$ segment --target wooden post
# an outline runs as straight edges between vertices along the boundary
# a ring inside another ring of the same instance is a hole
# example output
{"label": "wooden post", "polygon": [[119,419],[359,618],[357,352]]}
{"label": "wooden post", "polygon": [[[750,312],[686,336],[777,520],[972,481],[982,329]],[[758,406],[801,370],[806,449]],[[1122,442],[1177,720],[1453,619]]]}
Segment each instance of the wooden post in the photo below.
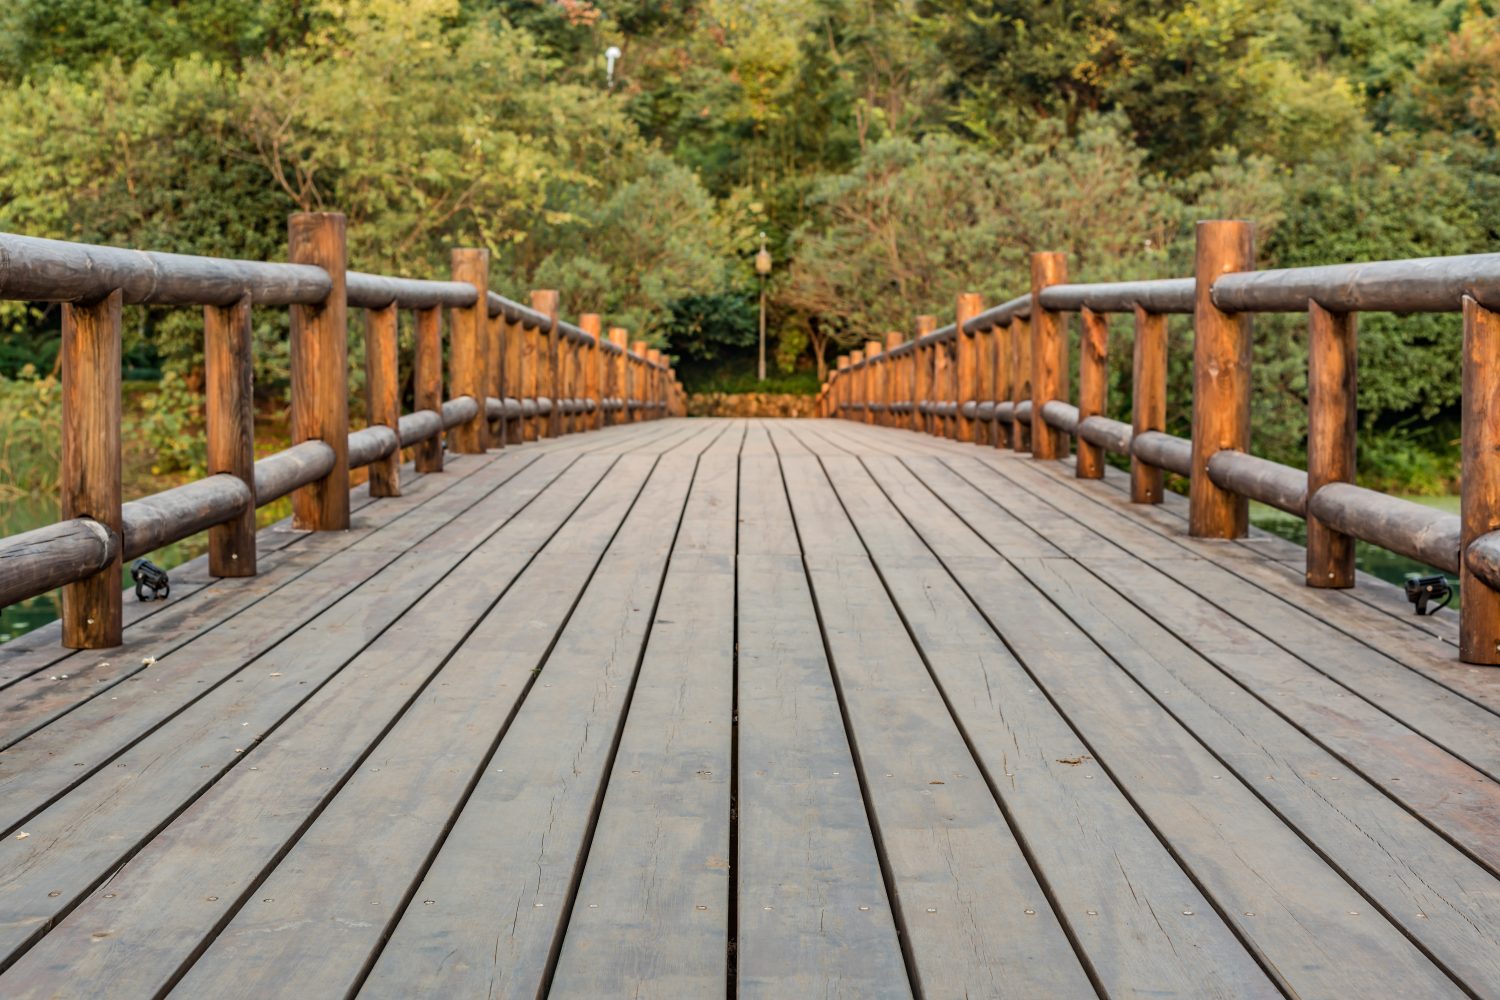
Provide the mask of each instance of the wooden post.
{"label": "wooden post", "polygon": [[[887,426],[895,427],[899,425],[900,417],[890,408],[895,404],[904,402],[910,397],[908,376],[910,355],[903,355],[887,361],[885,387],[883,395],[886,406],[883,423]],[[904,343],[904,335],[897,331],[887,331],[885,341],[887,354]]]}
{"label": "wooden post", "polygon": [[487,314],[488,250],[455,247],[450,255],[452,280],[469,284],[475,288],[476,304],[452,309],[450,325],[450,388],[454,397],[470,396],[478,404],[475,418],[452,428],[448,436],[450,449],[463,454],[483,453],[487,443],[486,397],[488,386],[486,362],[487,345],[486,320]]}
{"label": "wooden post", "polygon": [[642,421],[649,418],[645,406],[649,396],[649,373],[645,363],[648,349],[647,341],[632,341],[631,349],[634,356],[632,360],[633,374],[633,385],[639,405],[633,412],[632,421]]}
{"label": "wooden post", "polygon": [[661,351],[652,347],[647,354],[647,359],[651,366],[649,371],[650,399],[653,405],[650,411],[652,419],[659,419],[662,415],[660,408],[656,405],[663,399],[663,383],[661,367],[662,359]]}
{"label": "wooden post", "polygon": [[[1013,396],[1012,341],[1014,328],[1010,320],[996,328],[994,340],[994,374],[993,397],[997,404],[1002,401],[1010,401]],[[992,430],[994,445],[997,449],[1011,445],[1012,440],[1012,431],[1010,427],[1002,425],[997,418]]]}
{"label": "wooden post", "polygon": [[553,397],[554,407],[559,414],[561,433],[565,435],[572,432],[574,420],[573,415],[567,412],[564,402],[572,399],[573,389],[571,382],[574,343],[559,329],[557,346],[558,374],[556,382],[556,390]]}
{"label": "wooden post", "polygon": [[1242,537],[1248,533],[1248,503],[1245,498],[1214,484],[1208,474],[1208,463],[1217,451],[1229,449],[1249,452],[1250,437],[1251,316],[1247,313],[1230,314],[1217,309],[1211,298],[1211,285],[1223,274],[1253,269],[1253,227],[1246,221],[1204,221],[1197,224],[1195,264],[1194,373],[1189,525],[1191,536],[1229,539]]}
{"label": "wooden post", "polygon": [[1349,588],[1355,584],[1355,558],[1354,539],[1321,521],[1312,512],[1311,497],[1323,486],[1332,482],[1353,482],[1355,471],[1355,439],[1357,423],[1356,356],[1357,314],[1329,312],[1314,302],[1309,303],[1309,359],[1307,471],[1307,523],[1306,582],[1310,587]]}
{"label": "wooden post", "polygon": [[[384,425],[399,435],[400,404],[397,353],[398,308],[394,303],[383,308],[365,310],[366,327],[367,425]],[[393,497],[401,494],[399,472],[401,455],[399,446],[390,455],[369,465],[369,489],[371,497]]]}
{"label": "wooden post", "polygon": [[862,381],[866,407],[861,416],[862,423],[871,424],[875,423],[876,412],[872,406],[879,401],[877,389],[881,382],[881,355],[883,351],[883,343],[879,340],[866,340],[864,355],[867,360]]}
{"label": "wooden post", "polygon": [[[441,325],[442,311],[441,306],[415,310],[415,350],[413,372],[414,394],[414,409],[441,413],[443,395]],[[440,472],[443,468],[443,444],[441,434],[417,444],[415,454],[415,470],[423,473]]]}
{"label": "wooden post", "polygon": [[[1167,361],[1167,318],[1165,314],[1147,312],[1138,305],[1134,308],[1135,338],[1133,350],[1132,403],[1132,425],[1134,434],[1165,430]],[[1150,465],[1131,455],[1131,500],[1137,503],[1160,503],[1163,498],[1163,469]]]}
{"label": "wooden post", "polygon": [[[917,385],[918,395],[914,402],[913,416],[915,429],[928,433],[936,433],[939,425],[936,418],[918,411],[917,402],[933,403],[938,394],[936,350],[932,345],[918,349],[917,368]],[[915,336],[918,340],[936,330],[936,317],[929,314],[921,314],[916,319]]]}
{"label": "wooden post", "polygon": [[[523,373],[526,398],[530,399],[535,407],[542,385],[541,367],[543,363],[542,336],[541,330],[527,330],[523,329]],[[530,417],[523,419],[525,441],[535,441],[541,436],[545,418],[537,412]]]}
{"label": "wooden post", "polygon": [[964,404],[971,399],[978,400],[979,376],[978,344],[976,337],[965,332],[965,324],[982,310],[981,298],[977,294],[968,292],[957,295],[955,310],[955,347],[954,394],[959,414],[955,421],[955,438],[961,441],[972,443],[975,439],[975,420],[963,414]]}
{"label": "wooden post", "polygon": [[[487,302],[484,312],[487,337],[486,361],[487,381],[487,395],[503,402],[505,395],[505,353],[504,322],[502,314],[488,315]],[[486,441],[487,447],[503,448],[506,443],[506,422],[503,415],[492,423],[486,418],[484,425],[487,437]]]}
{"label": "wooden post", "polygon": [[[1031,315],[1015,318],[1012,323],[1011,354],[1011,367],[1013,382],[1013,404],[1018,408],[1020,403],[1031,399],[1033,394],[1032,385],[1033,370],[1032,363]],[[1018,414],[1012,423],[1011,446],[1017,452],[1025,453],[1031,450],[1031,422],[1020,420]]]}
{"label": "wooden post", "polygon": [[851,398],[849,367],[851,362],[850,354],[840,355],[836,360],[836,378],[834,384],[836,388],[836,396],[834,404],[834,416],[838,418],[847,418],[847,412],[843,407]]}
{"label": "wooden post", "polygon": [[60,489],[62,519],[89,518],[103,528],[113,538],[114,557],[91,577],[62,587],[62,643],[70,649],[98,649],[121,645],[123,622],[122,561],[123,545],[121,439],[121,320],[122,294],[118,289],[102,300],[88,305],[64,303],[62,313],[62,415]]}
{"label": "wooden post", "polygon": [[[1078,417],[1080,422],[1092,416],[1106,415],[1108,383],[1108,315],[1085,308],[1081,314],[1081,332]],[[1100,446],[1086,441],[1080,436],[1078,440],[1075,473],[1077,478],[1099,479],[1104,476],[1104,450]]]}
{"label": "wooden post", "polygon": [[[525,330],[519,319],[513,322],[504,319],[502,399],[510,398],[519,401],[525,397],[523,362]],[[506,443],[518,443],[524,440],[524,416],[507,417],[505,429]]]}
{"label": "wooden post", "polygon": [[[992,328],[975,334],[975,351],[978,368],[976,378],[976,400],[993,404],[996,399],[995,388],[996,363],[994,349],[996,340]],[[991,443],[997,424],[994,418],[992,408],[990,420],[976,420],[975,441],[987,445]]]}
{"label": "wooden post", "polygon": [[580,328],[594,338],[594,344],[583,347],[585,352],[583,398],[594,400],[596,408],[592,414],[584,414],[582,418],[584,427],[588,429],[597,429],[602,427],[602,400],[600,390],[601,381],[599,364],[601,352],[597,344],[602,336],[602,318],[596,314],[582,314],[579,319],[578,324]]}
{"label": "wooden post", "polygon": [[[254,413],[253,409],[251,300],[247,295],[231,306],[205,306],[205,396],[208,475],[227,474],[242,480],[254,497]],[[210,573],[216,577],[248,577],[257,574],[255,507],[253,503],[235,520],[211,527],[208,532]]]}
{"label": "wooden post", "polygon": [[1500,594],[1467,568],[1467,552],[1471,541],[1500,527],[1500,314],[1465,296],[1463,301],[1464,335],[1463,355],[1460,586],[1460,659],[1467,663],[1500,665]]}
{"label": "wooden post", "polygon": [[[609,331],[609,338],[614,345],[619,348],[619,352],[614,355],[612,392],[615,397],[622,401],[622,405],[627,407],[631,395],[629,373],[628,341],[629,337],[628,330],[622,327],[612,327]],[[630,416],[627,408],[615,411],[612,422],[616,424],[629,422]]]}
{"label": "wooden post", "polygon": [[293,492],[293,516],[295,528],[311,530],[348,530],[349,502],[347,375],[346,236],[345,216],[337,213],[297,213],[289,221],[290,262],[322,266],[331,280],[331,292],[323,304],[291,306],[290,352],[292,384],[291,431],[293,444],[319,439],[334,450],[334,466],[326,477]]}
{"label": "wooden post", "polygon": [[533,290],[530,296],[531,308],[548,316],[548,324],[545,330],[540,331],[541,339],[540,344],[546,356],[539,363],[540,370],[539,387],[552,403],[552,412],[543,423],[543,437],[556,437],[562,434],[562,418],[558,391],[560,387],[560,370],[558,316],[560,300],[557,290]]}
{"label": "wooden post", "polygon": [[1067,281],[1066,258],[1062,253],[1047,252],[1031,254],[1032,421],[1032,455],[1038,459],[1063,459],[1069,454],[1070,438],[1065,432],[1046,423],[1042,411],[1045,404],[1053,400],[1068,401],[1070,393],[1068,339],[1065,316],[1059,312],[1043,308],[1039,302],[1042,289]]}

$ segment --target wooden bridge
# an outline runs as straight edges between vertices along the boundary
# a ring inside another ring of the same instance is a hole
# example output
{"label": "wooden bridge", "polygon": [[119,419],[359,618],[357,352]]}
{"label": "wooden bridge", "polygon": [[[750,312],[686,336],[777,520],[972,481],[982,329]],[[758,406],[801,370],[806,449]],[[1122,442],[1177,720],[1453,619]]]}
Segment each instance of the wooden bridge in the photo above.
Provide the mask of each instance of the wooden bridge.
{"label": "wooden bridge", "polygon": [[[0,997],[640,996],[1375,997],[1500,996],[1500,704],[1491,530],[1500,522],[1497,421],[1500,255],[1254,273],[1244,224],[1204,223],[1194,277],[1108,285],[1066,285],[1057,256],[1037,255],[1030,293],[992,310],[965,295],[952,325],[870,344],[824,388],[825,421],[677,420],[680,393],[664,358],[600,335],[596,316],[565,324],[551,292],[522,305],[489,292],[482,252],[456,251],[453,282],[381,278],[345,270],[339,218],[294,217],[290,265],[210,261],[0,237],[0,296],[64,301],[64,522],[0,543],[0,601],[65,584],[65,620],[0,648]],[[1446,521],[1352,484],[1355,312],[1462,309],[1466,323],[1464,515]],[[122,301],[205,305],[211,477],[123,504],[119,486],[119,312]],[[1248,453],[1249,314],[1292,306],[1311,316],[1309,468],[1294,471]],[[253,307],[293,308],[293,448],[253,462],[246,328]],[[1462,576],[1462,613],[1415,617],[1401,590],[1354,572],[1352,538],[1366,537]],[[120,561],[208,527],[210,553],[173,571],[169,601],[119,601]],[[1135,314],[1132,424],[1104,417],[1108,313]],[[369,426],[349,433],[344,353],[347,308],[367,309]],[[1163,316],[1194,314],[1195,398],[1166,399]],[[1308,517],[1309,550],[1246,528],[1247,495]],[[396,312],[416,311],[411,412],[400,414]],[[253,533],[254,508],[291,490],[294,518]],[[1082,315],[1079,393],[1071,393],[1066,315]],[[1192,440],[1164,432],[1169,402],[1193,409]],[[1189,498],[1163,489],[1165,474],[1191,482]],[[369,484],[348,490],[349,469],[368,465]]]}

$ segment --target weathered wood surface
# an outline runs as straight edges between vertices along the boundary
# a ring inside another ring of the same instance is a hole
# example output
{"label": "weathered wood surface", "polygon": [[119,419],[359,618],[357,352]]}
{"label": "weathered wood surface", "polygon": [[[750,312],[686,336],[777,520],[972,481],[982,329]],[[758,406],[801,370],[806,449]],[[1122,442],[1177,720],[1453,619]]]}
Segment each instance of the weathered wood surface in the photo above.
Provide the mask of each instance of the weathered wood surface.
{"label": "weathered wood surface", "polygon": [[1351,589],[1302,589],[1304,550],[1257,534],[1232,542],[1190,538],[1184,498],[1132,505],[1125,472],[1075,480],[1074,465],[856,422],[661,420],[449,458],[443,472],[402,471],[402,497],[354,495],[349,532],[260,531],[257,577],[213,580],[203,559],[174,573],[174,598],[161,607],[126,601],[124,645],[105,654],[46,649],[37,641],[0,645],[0,996],[1017,996],[1500,996],[1500,676],[1457,663],[1453,616],[1414,620],[1394,590],[1357,574]]}

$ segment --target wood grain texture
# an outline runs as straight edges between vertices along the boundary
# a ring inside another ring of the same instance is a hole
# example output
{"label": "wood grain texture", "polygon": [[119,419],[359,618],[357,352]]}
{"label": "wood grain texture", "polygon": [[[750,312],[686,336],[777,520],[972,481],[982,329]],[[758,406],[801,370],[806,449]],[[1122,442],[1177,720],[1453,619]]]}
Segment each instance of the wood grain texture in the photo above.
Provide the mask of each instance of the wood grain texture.
{"label": "wood grain texture", "polygon": [[1033,377],[1031,318],[1027,317],[1016,317],[1012,322],[1011,348],[1012,400],[1015,407],[1015,416],[1011,425],[1011,449],[1023,453],[1030,452],[1032,445],[1032,429],[1030,420],[1022,419],[1019,412],[1021,403],[1031,401]]}
{"label": "wood grain texture", "polygon": [[[1132,373],[1132,430],[1134,435],[1150,432],[1164,432],[1166,417],[1167,339],[1166,314],[1148,312],[1138,306],[1134,310],[1134,335]],[[1132,501],[1139,503],[1161,503],[1163,495],[1163,475],[1160,467],[1143,461],[1132,453],[1130,469]]]}
{"label": "wood grain texture", "polygon": [[117,291],[90,305],[65,304],[62,311],[62,342],[60,360],[62,374],[61,463],[59,478],[61,519],[90,518],[119,541],[109,562],[92,575],[62,588],[62,643],[68,648],[93,649],[113,647],[121,644],[123,603],[121,585],[123,538],[121,442],[121,319],[122,295]]}
{"label": "wood grain texture", "polygon": [[467,396],[479,404],[475,414],[462,424],[451,429],[448,435],[448,445],[451,450],[463,454],[481,453],[486,449],[487,437],[484,401],[488,384],[487,365],[487,303],[483,300],[488,284],[488,250],[455,247],[451,254],[451,272],[453,280],[473,285],[480,300],[474,305],[450,308],[449,373],[449,393],[451,398]]}
{"label": "wood grain texture", "polygon": [[[1069,437],[1061,430],[1046,424],[1041,412],[1043,404],[1055,399],[1065,402],[1070,400],[1069,351],[1066,317],[1063,313],[1034,305],[1030,320],[1033,415],[1031,429],[1033,457],[1040,459],[1059,459],[1069,455]],[[1048,252],[1031,254],[1031,285],[1032,303],[1038,303],[1042,289],[1067,281],[1066,255]]]}
{"label": "wood grain texture", "polygon": [[398,309],[394,304],[382,309],[365,309],[367,425],[371,427],[382,426],[397,434],[398,448],[369,464],[370,492],[375,497],[399,496],[401,488],[399,473],[401,455],[399,444],[400,394],[398,354]]}
{"label": "wood grain texture", "polygon": [[[1085,309],[1080,312],[1081,322],[1078,418],[1080,423],[1092,416],[1107,415],[1109,328],[1108,315]],[[1081,437],[1078,441],[1076,473],[1079,478],[1097,479],[1103,477],[1104,453],[1101,447]]]}
{"label": "wood grain texture", "polygon": [[206,434],[206,470],[210,475],[223,473],[237,477],[245,483],[253,501],[234,521],[210,528],[208,541],[210,573],[218,577],[244,577],[256,574],[254,479],[254,413],[252,356],[251,299],[247,296],[231,306],[205,306],[204,387]]}
{"label": "wood grain texture", "polygon": [[[413,380],[414,410],[440,413],[443,399],[442,307],[433,307],[414,311],[415,351],[413,363]],[[419,443],[414,450],[415,468],[419,473],[442,472],[444,450],[442,438],[438,436]]]}
{"label": "wood grain texture", "polygon": [[954,377],[956,390],[954,398],[959,403],[959,413],[955,421],[955,439],[972,443],[976,438],[975,419],[964,413],[963,403],[982,398],[982,384],[980,378],[979,345],[976,336],[963,331],[967,322],[983,310],[982,299],[977,293],[964,292],[958,295],[955,304],[955,320]]}
{"label": "wood grain texture", "polygon": [[540,419],[539,433],[546,437],[557,437],[563,433],[562,413],[558,402],[561,397],[562,362],[560,354],[560,334],[558,328],[560,294],[554,290],[534,290],[530,296],[531,307],[547,317],[548,323],[546,330],[538,331],[541,356],[538,361],[538,393],[554,401],[551,412]]}
{"label": "wood grain texture", "polygon": [[1227,313],[1215,305],[1210,292],[1214,281],[1224,274],[1250,270],[1254,268],[1253,226],[1244,221],[1207,221],[1196,225],[1194,343],[1192,422],[1193,455],[1190,478],[1190,532],[1197,537],[1240,538],[1248,533],[1248,501],[1213,483],[1208,474],[1208,462],[1221,448],[1250,452],[1251,314]]}
{"label": "wood grain texture", "polygon": [[[1465,550],[1471,541],[1500,527],[1500,359],[1500,314],[1465,296],[1463,303],[1462,482],[1462,545]],[[1464,559],[1460,568],[1460,656],[1467,663],[1500,665],[1500,591],[1475,574]]]}
{"label": "wood grain texture", "polygon": [[291,436],[294,444],[316,440],[330,447],[335,461],[327,475],[293,492],[294,524],[307,530],[346,530],[349,526],[349,472],[347,462],[348,415],[347,394],[347,314],[344,283],[346,260],[346,222],[338,213],[298,213],[289,220],[290,261],[322,267],[332,279],[328,297],[320,304],[291,307]]}

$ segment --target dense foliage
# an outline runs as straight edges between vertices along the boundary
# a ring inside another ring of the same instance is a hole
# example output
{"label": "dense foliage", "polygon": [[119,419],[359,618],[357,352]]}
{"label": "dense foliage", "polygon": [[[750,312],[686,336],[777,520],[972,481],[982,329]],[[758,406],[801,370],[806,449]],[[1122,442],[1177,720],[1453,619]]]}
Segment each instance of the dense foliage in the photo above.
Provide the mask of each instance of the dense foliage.
{"label": "dense foliage", "polygon": [[[0,229],[88,241],[267,259],[282,255],[287,212],[332,207],[348,214],[355,267],[415,275],[443,274],[452,244],[489,245],[497,288],[560,287],[567,312],[594,310],[672,352],[703,377],[752,363],[759,287],[750,263],[764,229],[778,264],[769,286],[775,366],[819,371],[840,348],[946,308],[961,289],[998,301],[1022,291],[1028,250],[1064,249],[1079,280],[1187,273],[1193,219],[1232,216],[1256,220],[1262,266],[1495,250],[1500,237],[1500,20],[1491,0],[469,0],[9,0],[0,13]],[[1361,318],[1362,468],[1388,484],[1437,488],[1451,475],[1459,355],[1451,318]],[[1257,451],[1294,457],[1304,435],[1305,331],[1296,316],[1257,321]],[[126,324],[129,363],[198,384],[200,324],[191,311],[133,309]],[[0,311],[0,375],[54,369],[56,314],[12,303]],[[273,399],[285,389],[285,316],[257,316],[257,391]],[[1185,399],[1187,332],[1174,329],[1172,376]],[[624,53],[607,82],[603,51],[613,44]]]}

